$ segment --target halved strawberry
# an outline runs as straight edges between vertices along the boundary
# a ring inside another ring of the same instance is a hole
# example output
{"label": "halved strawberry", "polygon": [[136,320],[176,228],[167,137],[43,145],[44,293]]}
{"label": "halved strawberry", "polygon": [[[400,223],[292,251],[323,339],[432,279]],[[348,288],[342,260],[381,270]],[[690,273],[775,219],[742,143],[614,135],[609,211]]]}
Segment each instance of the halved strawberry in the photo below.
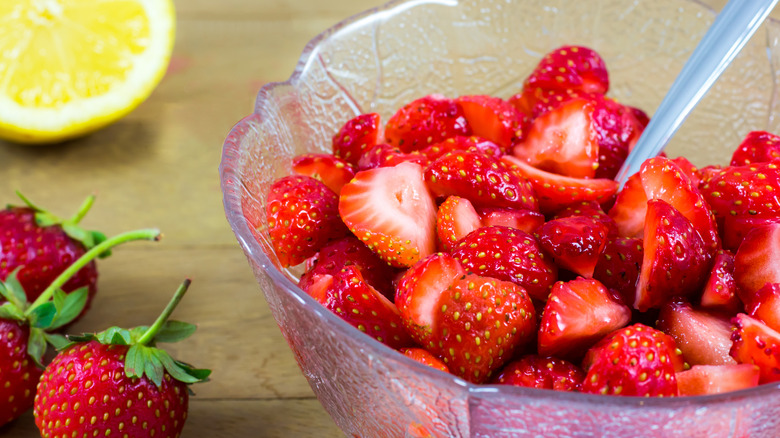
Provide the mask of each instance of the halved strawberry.
{"label": "halved strawberry", "polygon": [[594,201],[579,201],[571,204],[556,212],[550,219],[559,219],[567,217],[580,216],[589,217],[603,224],[607,227],[609,237],[617,237],[617,226],[615,222],[602,208],[600,204]]}
{"label": "halved strawberry", "polygon": [[734,152],[730,164],[732,166],[743,166],[758,163],[780,160],[780,136],[764,131],[753,131],[748,133],[741,143]]}
{"label": "halved strawberry", "polygon": [[452,251],[452,256],[459,260],[466,270],[481,275],[513,282],[523,287],[534,299],[542,301],[546,300],[550,290],[557,277],[557,268],[543,252],[535,237],[520,230],[501,226],[492,226],[479,228],[461,239]]}
{"label": "halved strawberry", "polygon": [[569,282],[557,281],[553,287],[543,312],[537,338],[539,354],[543,356],[554,356],[565,359],[580,360],[587,350],[606,335],[628,324],[631,319],[631,309],[613,299],[606,287],[596,280],[590,279],[578,278]]}
{"label": "halved strawberry", "polygon": [[587,201],[596,201],[602,204],[609,201],[617,192],[618,184],[614,180],[606,179],[588,179],[568,177],[544,171],[536,168],[513,156],[505,155],[501,159],[509,168],[525,178],[531,183],[539,203],[539,209],[542,213],[551,214],[574,202]]}
{"label": "halved strawberry", "polygon": [[454,100],[438,94],[433,94],[415,100],[407,104],[397,111],[387,122],[384,133],[386,142],[406,153],[421,149],[428,146],[458,135],[471,135],[471,130],[461,109]]}
{"label": "halved strawberry", "polygon": [[768,283],[780,283],[780,222],[756,228],[747,234],[735,255],[734,262],[734,277],[736,284],[738,296],[747,307],[751,307],[757,303],[757,292]]}
{"label": "halved strawberry", "polygon": [[435,251],[436,206],[423,180],[423,168],[417,164],[406,162],[392,167],[384,167],[358,172],[353,180],[342,188],[338,206],[339,212],[344,222],[354,234],[383,259],[395,267],[410,266]]}
{"label": "halved strawberry", "polygon": [[760,321],[750,316],[740,313],[731,320],[736,327],[732,335],[733,344],[729,354],[739,363],[756,364],[760,369],[760,384],[780,381],[780,334]]}
{"label": "halved strawberry", "polygon": [[697,188],[703,177],[702,172],[685,157],[680,156],[669,160],[674,162],[685,175],[690,179],[693,186]]}
{"label": "halved strawberry", "polygon": [[597,104],[593,115],[598,134],[599,152],[598,166],[595,177],[602,178],[614,179],[626,158],[640,137],[649,121],[646,115],[640,110],[622,104],[609,98],[597,94],[592,98]]}
{"label": "halved strawberry", "polygon": [[609,230],[605,224],[591,217],[585,216],[571,216],[562,218],[550,220],[540,227],[538,231],[539,241],[545,251],[559,267],[570,271],[587,278],[592,277],[599,258],[607,243]]}
{"label": "halved strawberry", "polygon": [[484,95],[468,95],[459,97],[455,100],[461,109],[474,135],[484,138],[498,145],[505,151],[509,151],[513,143],[523,139],[529,120],[527,116],[519,111],[509,103],[501,98]]}
{"label": "halved strawberry", "polygon": [[512,208],[497,208],[485,207],[485,208],[476,209],[481,218],[483,226],[504,226],[521,230],[527,233],[534,233],[545,221],[545,216],[536,211]]}
{"label": "halved strawberry", "polygon": [[582,46],[563,46],[548,53],[539,63],[524,83],[523,89],[535,88],[550,89],[566,89],[581,90],[593,93],[606,94],[609,88],[609,78],[605,63],[599,54],[592,49]]}
{"label": "halved strawberry", "polygon": [[573,99],[580,98],[591,99],[595,94],[575,89],[546,89],[538,88],[527,88],[512,96],[508,101],[513,106],[520,112],[529,116],[532,120],[547,112],[548,112]]}
{"label": "halved strawberry", "polygon": [[648,199],[643,186],[640,174],[636,173],[628,178],[625,183],[622,190],[618,193],[614,204],[609,210],[608,214],[615,222],[617,226],[619,236],[631,238],[636,237],[640,238],[643,236],[645,219]]}
{"label": "halved strawberry", "polygon": [[755,294],[753,304],[745,309],[746,313],[758,319],[774,330],[780,331],[780,283],[766,283],[764,287],[760,288]]}
{"label": "halved strawberry", "polygon": [[728,318],[703,310],[693,309],[691,305],[682,301],[669,301],[661,307],[656,327],[675,339],[676,345],[689,365],[715,365],[732,364],[736,362],[728,355],[731,347],[731,332],[732,326]]}
{"label": "halved strawberry", "polygon": [[760,371],[757,366],[748,364],[732,364],[730,365],[697,365],[688,370],[677,373],[676,377],[680,396],[695,396],[724,393],[758,386]]}
{"label": "halved strawberry", "polygon": [[362,155],[378,143],[381,139],[380,116],[376,113],[368,113],[359,115],[347,121],[337,133],[333,136],[332,143],[333,154],[353,165],[357,165],[358,161]]}
{"label": "halved strawberry", "polygon": [[306,154],[293,157],[292,167],[292,171],[298,174],[310,176],[321,181],[337,195],[340,193],[341,188],[353,178],[356,172],[356,168],[350,163],[331,154]]}
{"label": "halved strawberry", "polygon": [[561,391],[579,391],[581,385],[585,375],[583,371],[576,365],[563,359],[552,357],[544,357],[536,355],[526,355],[509,363],[492,379],[492,383]]}
{"label": "halved strawberry", "polygon": [[715,256],[712,269],[703,290],[700,302],[701,307],[705,309],[722,312],[734,315],[741,310],[742,304],[736,293],[736,284],[734,278],[734,256],[726,250],[721,250]]}
{"label": "halved strawberry", "polygon": [[612,291],[617,298],[624,304],[632,306],[636,299],[636,287],[643,259],[643,240],[638,238],[618,238],[608,241],[599,258],[593,273],[593,278],[599,281]]}
{"label": "halved strawberry", "polygon": [[442,156],[428,166],[425,171],[425,179],[432,193],[440,197],[455,195],[468,199],[476,207],[508,207],[538,210],[536,199],[531,186],[525,179],[509,170],[506,164],[497,159],[475,151],[454,151]]}
{"label": "halved strawberry", "polygon": [[449,252],[457,242],[471,232],[481,227],[483,222],[471,203],[467,199],[456,196],[449,196],[439,207],[437,211],[436,222],[436,231],[443,250]]}
{"label": "halved strawberry", "polygon": [[651,199],[647,204],[647,214],[644,233],[644,251],[634,308],[643,311],[661,306],[668,298],[678,296],[688,296],[699,292],[707,277],[710,267],[710,262],[704,242],[689,220],[670,205],[661,199]]}
{"label": "halved strawberry", "polygon": [[404,153],[398,148],[385,143],[381,143],[374,146],[364,153],[359,160],[357,166],[358,170],[367,170],[379,167],[392,167],[403,162],[413,162],[425,167],[431,162],[425,155],[417,153]]}
{"label": "halved strawberry", "polygon": [[448,367],[440,360],[435,356],[423,348],[403,348],[398,350],[404,355],[418,362],[436,369],[449,373]]}

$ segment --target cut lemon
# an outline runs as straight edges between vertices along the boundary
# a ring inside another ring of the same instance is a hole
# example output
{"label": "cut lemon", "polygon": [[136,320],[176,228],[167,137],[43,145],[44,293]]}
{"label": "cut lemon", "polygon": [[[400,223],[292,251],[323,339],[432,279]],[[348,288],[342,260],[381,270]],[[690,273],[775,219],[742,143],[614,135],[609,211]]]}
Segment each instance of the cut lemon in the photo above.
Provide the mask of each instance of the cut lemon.
{"label": "cut lemon", "polygon": [[121,118],[146,99],[162,78],[169,61],[174,39],[175,17],[172,0],[0,0],[0,138],[22,143],[53,143],[87,134]]}

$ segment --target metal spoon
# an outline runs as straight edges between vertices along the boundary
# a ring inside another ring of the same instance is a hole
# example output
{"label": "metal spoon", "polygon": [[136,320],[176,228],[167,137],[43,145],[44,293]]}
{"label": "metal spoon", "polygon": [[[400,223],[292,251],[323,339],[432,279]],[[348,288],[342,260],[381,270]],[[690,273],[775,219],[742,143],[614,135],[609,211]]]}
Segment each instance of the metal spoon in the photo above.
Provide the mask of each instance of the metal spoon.
{"label": "metal spoon", "polygon": [[779,0],[730,0],[721,11],[690,57],[677,77],[618,173],[616,178],[621,188],[630,175],[640,171],[640,166],[646,159],[655,156],[661,152],[688,115],[740,51],[776,5]]}

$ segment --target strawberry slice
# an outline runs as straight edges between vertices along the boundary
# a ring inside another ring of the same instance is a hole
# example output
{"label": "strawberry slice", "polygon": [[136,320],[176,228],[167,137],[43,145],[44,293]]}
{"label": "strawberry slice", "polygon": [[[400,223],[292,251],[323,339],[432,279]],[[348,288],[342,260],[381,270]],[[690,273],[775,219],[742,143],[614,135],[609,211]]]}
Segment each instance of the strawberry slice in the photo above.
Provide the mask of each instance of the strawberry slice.
{"label": "strawberry slice", "polygon": [[620,329],[607,336],[589,350],[584,361],[584,367],[587,373],[581,388],[582,392],[595,394],[654,397],[677,396],[677,384],[673,359],[673,340],[663,333],[650,327],[638,323],[631,326]]}
{"label": "strawberry slice", "polygon": [[358,170],[366,170],[381,167],[392,167],[403,162],[413,162],[425,167],[431,162],[425,155],[417,153],[404,153],[398,148],[385,143],[381,143],[376,145],[362,155],[357,165]]}
{"label": "strawberry slice", "polygon": [[656,327],[673,338],[686,361],[691,365],[723,365],[736,363],[730,356],[732,326],[728,319],[715,313],[694,309],[687,302],[679,301],[670,301],[661,307]]}
{"label": "strawberry slice", "polygon": [[775,161],[780,160],[780,136],[764,131],[753,131],[748,133],[736,150],[734,152],[730,164],[732,166],[744,166],[756,163]]}
{"label": "strawberry slice", "polygon": [[680,396],[695,396],[724,393],[758,386],[760,371],[757,366],[748,364],[733,364],[731,365],[697,365],[688,370],[677,373],[676,377]]}
{"label": "strawberry slice", "polygon": [[734,277],[738,296],[747,307],[751,307],[758,303],[757,292],[768,283],[780,283],[780,223],[776,223],[757,228],[748,233],[735,255],[734,262]]}
{"label": "strawberry slice", "polygon": [[403,348],[398,350],[404,355],[418,362],[444,372],[449,373],[449,370],[447,366],[435,356],[426,350],[421,348]]}
{"label": "strawberry slice", "polygon": [[594,113],[594,121],[598,132],[599,156],[595,177],[602,178],[614,179],[623,163],[643,132],[649,121],[648,117],[640,110],[622,104],[609,98],[597,94],[593,99],[597,104]]}
{"label": "strawberry slice", "polygon": [[748,315],[741,313],[732,319],[732,323],[736,326],[731,338],[733,342],[730,352],[731,356],[739,363],[753,364],[758,366],[760,370],[760,384],[780,381],[780,334],[760,321]]}
{"label": "strawberry slice", "polygon": [[593,278],[599,281],[613,293],[624,304],[632,306],[636,299],[636,287],[642,263],[644,250],[642,238],[614,238],[607,243],[599,258],[593,273]]}
{"label": "strawberry slice", "polygon": [[506,164],[495,158],[488,156],[476,151],[455,151],[444,155],[429,165],[425,171],[425,179],[432,193],[440,197],[455,195],[468,199],[476,207],[505,207],[538,210],[537,202],[531,186],[525,179],[510,171]]}
{"label": "strawberry slice", "polygon": [[461,239],[452,251],[452,256],[460,261],[464,269],[477,274],[513,282],[521,286],[536,300],[545,301],[553,284],[557,278],[557,268],[543,252],[535,237],[521,230],[499,226],[479,228]]}
{"label": "strawberry slice", "polygon": [[562,359],[553,357],[544,357],[536,355],[526,355],[507,364],[491,383],[543,389],[548,389],[560,391],[579,391],[585,374],[577,365]]}
{"label": "strawberry slice", "polygon": [[295,173],[312,177],[321,181],[329,188],[338,195],[342,187],[354,177],[356,170],[352,164],[331,154],[305,154],[294,157],[292,164],[292,171]]}
{"label": "strawberry slice", "polygon": [[592,99],[595,94],[573,89],[555,89],[527,88],[511,97],[508,102],[523,114],[527,114],[532,120],[547,112],[548,112],[571,100],[579,98],[586,99]]}
{"label": "strawberry slice", "polygon": [[364,281],[359,269],[355,266],[350,265],[345,267],[333,275],[325,275],[307,291],[310,295],[328,309],[359,330],[369,335],[392,348],[413,347],[414,343],[403,327],[400,313],[394,304],[383,295]]}
{"label": "strawberry slice", "polygon": [[481,227],[483,222],[471,203],[467,199],[456,196],[450,196],[439,206],[436,217],[436,231],[443,250],[449,252],[459,240],[471,232]]}
{"label": "strawberry slice", "polygon": [[527,116],[519,111],[508,102],[500,98],[484,95],[469,95],[456,98],[456,102],[462,111],[474,135],[484,138],[500,146],[504,151],[508,151],[514,143],[523,139],[529,120]]}
{"label": "strawberry slice", "polygon": [[544,171],[534,167],[516,157],[505,155],[501,159],[509,168],[525,178],[531,183],[539,204],[539,210],[545,214],[551,214],[574,202],[589,201],[596,201],[601,204],[609,201],[617,193],[618,184],[614,180],[606,179],[588,179],[568,177]]}
{"label": "strawberry slice", "polygon": [[634,308],[643,311],[659,307],[670,297],[691,295],[699,292],[711,268],[704,242],[688,219],[666,202],[660,199],[651,199],[647,205],[647,217],[645,222],[644,239],[645,246]]}
{"label": "strawberry slice", "polygon": [[567,102],[533,120],[524,141],[520,142],[512,151],[513,155],[542,170],[577,178],[594,178],[598,164],[598,134],[594,119],[595,104],[589,100],[577,98]]}
{"label": "strawberry slice", "polygon": [[397,111],[387,122],[384,133],[386,142],[406,153],[418,150],[458,135],[471,135],[471,130],[461,108],[456,104],[454,100],[438,94],[432,94],[410,102]]}
{"label": "strawberry slice", "polygon": [[601,205],[594,201],[583,201],[573,203],[556,212],[550,219],[559,219],[567,217],[580,216],[589,217],[605,225],[609,231],[608,232],[608,237],[613,237],[617,236],[617,226],[614,220],[602,209]]}
{"label": "strawberry slice", "polygon": [[303,175],[291,175],[276,180],[271,186],[267,196],[266,211],[269,233],[274,250],[281,266],[285,267],[297,265],[314,255],[328,242],[346,236],[348,232],[338,215],[338,196],[323,183],[311,177]]}
{"label": "strawberry slice", "polygon": [[669,160],[674,162],[686,176],[690,179],[693,186],[697,188],[703,177],[703,175],[701,171],[687,159],[681,156]]}
{"label": "strawberry slice", "polygon": [[760,288],[756,293],[754,297],[754,301],[751,305],[746,307],[746,312],[751,316],[758,319],[774,330],[780,331],[780,283],[766,283],[764,287]]}
{"label": "strawberry slice", "polygon": [[460,151],[477,151],[483,154],[498,158],[504,154],[501,148],[495,143],[484,138],[473,135],[471,136],[457,136],[446,139],[442,142],[431,145],[416,152],[426,157],[430,163],[449,152]]}
{"label": "strawberry slice", "polygon": [[483,226],[504,226],[521,230],[527,233],[534,233],[545,221],[545,216],[536,211],[522,209],[504,208],[492,208],[488,207],[478,209],[477,211],[481,218]]}
{"label": "strawberry slice", "polygon": [[609,78],[605,63],[599,54],[590,48],[579,46],[563,46],[548,53],[539,63],[524,83],[523,89],[541,88],[543,89],[580,90],[591,93],[606,94],[609,88]]}
{"label": "strawberry slice", "polygon": [[332,137],[332,149],[335,156],[344,160],[355,166],[363,154],[369,150],[381,140],[380,117],[378,113],[360,114],[359,115],[347,121],[337,133]]}
{"label": "strawberry slice", "polygon": [[405,162],[393,167],[384,167],[358,172],[353,180],[342,188],[338,205],[339,212],[344,222],[354,234],[383,259],[394,266],[401,267],[410,266],[435,251],[436,239],[436,206],[423,180],[423,168],[416,163]]}
{"label": "strawberry slice", "polygon": [[571,216],[562,218],[550,220],[540,227],[538,231],[539,240],[543,249],[559,267],[570,271],[587,278],[592,277],[598,260],[606,245],[608,238],[609,228],[602,222],[589,216]]}
{"label": "strawberry slice", "polygon": [[608,213],[611,218],[615,221],[618,231],[618,235],[622,237],[636,237],[640,238],[643,236],[645,219],[647,207],[647,199],[640,175],[641,174],[637,173],[628,178],[622,190],[618,193],[614,204],[610,209]]}
{"label": "strawberry slice", "polygon": [[715,255],[713,266],[708,279],[701,296],[700,304],[702,308],[714,311],[718,311],[733,315],[741,310],[742,304],[737,295],[736,290],[736,284],[734,278],[734,256],[726,250],[721,250]]}
{"label": "strawberry slice", "polygon": [[604,285],[593,279],[579,278],[568,282],[558,281],[553,287],[543,312],[537,337],[539,355],[552,356],[572,360],[579,360],[591,346],[608,334],[628,324],[631,319],[631,309],[613,299]]}

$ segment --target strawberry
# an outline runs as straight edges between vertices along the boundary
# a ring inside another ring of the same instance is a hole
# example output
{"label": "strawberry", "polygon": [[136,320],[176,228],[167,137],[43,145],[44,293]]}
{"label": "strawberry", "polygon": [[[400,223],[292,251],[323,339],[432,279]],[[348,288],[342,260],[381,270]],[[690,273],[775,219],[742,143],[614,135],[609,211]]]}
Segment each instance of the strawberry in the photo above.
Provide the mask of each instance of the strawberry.
{"label": "strawberry", "polygon": [[780,381],[780,333],[753,317],[740,313],[731,320],[736,327],[731,337],[733,344],[730,350],[730,354],[737,362],[757,365],[760,369],[760,384]]}
{"label": "strawberry", "polygon": [[352,164],[342,159],[330,154],[305,154],[294,157],[292,164],[292,169],[294,173],[312,177],[321,181],[330,189],[335,193],[338,194],[343,186],[351,180],[354,176],[356,169]]}
{"label": "strawberry", "polygon": [[332,143],[332,147],[333,155],[344,160],[353,165],[357,165],[360,157],[381,141],[380,115],[375,113],[359,115],[347,121],[337,133],[333,136]]}
{"label": "strawberry", "polygon": [[748,133],[741,143],[734,152],[730,164],[732,166],[744,166],[752,164],[780,160],[780,136],[764,131],[753,131]]}
{"label": "strawberry", "polygon": [[551,256],[555,264],[562,268],[587,278],[592,277],[597,262],[607,243],[609,230],[603,222],[588,216],[570,216],[548,221],[538,229],[539,240],[544,251]]}
{"label": "strawberry", "polygon": [[688,370],[677,373],[676,377],[680,396],[694,396],[724,393],[758,386],[760,371],[757,366],[748,364],[732,364],[730,365],[697,365]]}
{"label": "strawberry", "polygon": [[544,171],[536,168],[513,156],[505,156],[500,159],[512,170],[529,181],[533,188],[539,203],[539,209],[542,213],[550,214],[575,202],[586,201],[596,201],[602,204],[609,201],[617,191],[618,185],[614,180],[604,179],[588,179],[568,177]]}
{"label": "strawberry", "polygon": [[633,308],[643,311],[661,306],[668,298],[676,296],[688,296],[699,292],[710,270],[710,265],[706,247],[700,235],[688,219],[666,202],[660,199],[651,199],[648,203],[644,234],[644,254]]}
{"label": "strawberry", "polygon": [[284,267],[297,265],[315,254],[328,242],[346,236],[348,232],[338,215],[338,196],[323,183],[309,176],[301,175],[291,175],[276,180],[271,186],[267,195],[266,214],[270,238],[280,264]]}
{"label": "strawberry", "polygon": [[432,94],[413,101],[399,109],[387,122],[384,133],[386,142],[406,153],[418,150],[458,135],[471,135],[471,129],[462,110],[453,99],[447,98],[441,95]]}
{"label": "strawberry", "polygon": [[615,222],[602,208],[596,201],[581,201],[573,203],[554,213],[551,219],[559,219],[568,217],[579,216],[589,217],[604,224],[607,228],[609,237],[613,237],[617,236],[617,226]]}
{"label": "strawberry", "polygon": [[576,365],[565,360],[553,357],[544,357],[536,355],[527,355],[507,364],[493,379],[491,383],[563,391],[579,391],[584,375],[583,371]]}
{"label": "strawberry", "polygon": [[482,222],[483,226],[504,226],[521,230],[527,233],[534,233],[545,221],[545,216],[536,211],[521,209],[485,207],[477,210]]}
{"label": "strawberry", "polygon": [[598,280],[578,278],[569,282],[557,281],[553,287],[543,312],[538,333],[538,353],[543,356],[552,356],[572,360],[579,360],[591,346],[608,334],[628,324],[631,319],[631,309],[613,299],[607,289]]}
{"label": "strawberry", "polygon": [[460,151],[474,151],[497,158],[504,154],[502,148],[492,141],[486,139],[475,135],[470,136],[457,136],[449,138],[439,143],[431,145],[416,152],[426,157],[431,162],[435,160],[449,152]]}
{"label": "strawberry", "polygon": [[108,436],[112,434],[131,436],[179,436],[186,420],[189,399],[188,384],[205,381],[211,371],[197,369],[171,358],[169,354],[156,346],[156,342],[178,342],[195,332],[195,325],[167,320],[189,285],[188,279],[178,290],[171,302],[151,327],[139,327],[129,330],[113,327],[100,333],[71,337],[71,343],[62,350],[46,368],[38,385],[34,406],[35,422],[43,437],[88,436]]}
{"label": "strawberry", "polygon": [[469,95],[458,97],[455,101],[460,108],[473,134],[488,140],[500,146],[504,151],[508,151],[515,142],[523,139],[529,120],[527,116],[519,111],[507,101],[497,97],[482,95]]}
{"label": "strawberry", "polygon": [[780,238],[780,222],[753,229],[746,236],[735,255],[734,262],[734,277],[737,293],[742,302],[748,307],[753,307],[758,301],[756,296],[758,291],[768,283],[780,283]]}
{"label": "strawberry", "polygon": [[704,310],[694,309],[689,303],[682,301],[669,301],[661,307],[656,327],[672,337],[686,361],[691,365],[714,365],[735,364],[734,360],[728,355],[732,344],[730,339],[732,326],[727,318]]}
{"label": "strawberry", "polygon": [[467,199],[456,196],[449,196],[439,207],[437,211],[436,222],[436,229],[438,237],[444,251],[450,251],[457,241],[464,237],[471,232],[481,227],[483,222],[471,203]]}
{"label": "strawberry", "polygon": [[581,390],[586,393],[652,397],[677,396],[677,385],[672,357],[673,353],[668,346],[675,344],[667,335],[650,327],[638,323],[616,331],[604,338],[587,352],[585,363],[586,374]]}
{"label": "strawberry", "polygon": [[442,371],[448,373],[449,373],[448,367],[441,361],[425,349],[412,347],[414,348],[403,348],[398,350],[404,355],[420,363]]}
{"label": "strawberry", "polygon": [[358,172],[353,180],[342,188],[338,206],[340,215],[351,231],[384,260],[394,266],[408,267],[435,251],[436,239],[436,206],[423,179],[423,168],[414,163],[402,163],[393,167],[382,167]]}
{"label": "strawberry", "polygon": [[640,174],[636,173],[628,178],[622,189],[617,195],[614,205],[609,210],[608,214],[614,221],[617,227],[619,236],[630,238],[643,236],[645,216],[647,208],[646,204],[648,199],[643,186]]}
{"label": "strawberry", "polygon": [[475,151],[456,151],[443,155],[428,166],[425,171],[425,180],[432,193],[440,197],[455,195],[468,199],[476,207],[505,207],[538,210],[537,203],[531,185],[523,178],[510,171],[504,163],[497,159]]}
{"label": "strawberry", "polygon": [[598,53],[589,48],[581,46],[563,46],[548,53],[538,64],[524,83],[523,89],[540,88],[544,89],[579,90],[592,93],[606,94],[609,88],[609,78],[605,63]]}
{"label": "strawberry", "polygon": [[353,265],[348,265],[331,275],[327,274],[319,277],[317,282],[311,285],[306,292],[328,309],[362,332],[395,349],[412,346],[413,342],[403,327],[400,313],[393,303],[366,282],[357,266]]}
{"label": "strawberry", "polygon": [[593,116],[598,136],[599,151],[598,166],[595,177],[600,178],[614,179],[627,156],[638,140],[649,121],[648,117],[640,110],[619,103],[613,100],[600,95],[596,95],[590,98],[595,101],[596,105]]}
{"label": "strawberry", "polygon": [[737,295],[736,290],[736,284],[734,278],[734,256],[726,250],[721,250],[715,256],[712,269],[703,290],[700,301],[701,307],[708,310],[719,311],[730,314],[735,314],[741,310],[742,304]]}
{"label": "strawberry", "polygon": [[703,173],[687,159],[681,156],[669,160],[674,162],[683,173],[690,179],[693,186],[697,188],[703,177]]}
{"label": "strawberry", "polygon": [[541,115],[548,112],[573,99],[589,99],[596,95],[575,89],[555,89],[527,88],[509,98],[508,102],[520,112],[529,116],[531,120],[535,119]]}
{"label": "strawberry", "polygon": [[0,318],[0,427],[14,420],[33,406],[33,401],[35,393],[35,388],[42,371],[30,357],[28,351],[28,344],[30,336],[30,327],[18,321],[11,319]]}
{"label": "strawberry", "polygon": [[598,260],[593,273],[593,278],[599,281],[613,293],[624,304],[632,306],[636,298],[636,286],[641,268],[644,250],[642,240],[637,238],[615,238],[608,241]]}
{"label": "strawberry", "polygon": [[553,284],[557,278],[557,268],[549,258],[545,255],[535,237],[521,230],[500,226],[481,227],[461,239],[451,252],[452,256],[460,261],[465,270],[481,275],[515,283],[523,287],[533,299],[545,301]]}
{"label": "strawberry", "polygon": [[357,164],[358,170],[366,170],[378,167],[392,167],[403,162],[410,161],[425,167],[431,162],[425,155],[416,152],[408,153],[404,153],[398,148],[385,143],[374,145],[370,150],[363,154]]}
{"label": "strawberry", "polygon": [[749,307],[745,309],[748,314],[764,323],[775,331],[780,331],[780,283],[767,283],[754,294],[754,301]]}

